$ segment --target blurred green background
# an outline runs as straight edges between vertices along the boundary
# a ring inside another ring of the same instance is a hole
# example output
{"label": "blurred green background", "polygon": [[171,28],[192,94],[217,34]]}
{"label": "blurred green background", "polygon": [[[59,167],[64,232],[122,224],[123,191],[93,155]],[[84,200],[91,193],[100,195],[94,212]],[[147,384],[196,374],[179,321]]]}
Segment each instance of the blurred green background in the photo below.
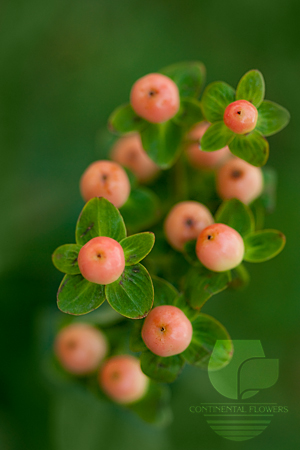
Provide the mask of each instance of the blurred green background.
{"label": "blurred green background", "polygon": [[[1,5],[0,60],[1,219],[0,223],[1,325],[1,367],[0,450],[85,450],[141,447],[145,450],[244,448],[299,448],[300,390],[299,332],[300,292],[299,260],[300,188],[299,170],[300,160],[299,144],[300,4],[298,0],[205,1],[201,0],[88,0],[12,1],[4,0]],[[49,386],[40,373],[38,346],[40,337],[39,316],[47,308],[56,310],[56,292],[61,276],[52,266],[50,256],[55,248],[65,242],[73,242],[75,221],[83,205],[78,190],[79,177],[90,162],[102,156],[97,140],[97,134],[114,108],[128,99],[130,86],[139,77],[174,62],[199,59],[206,64],[209,82],[221,79],[234,86],[247,70],[258,67],[266,78],[266,97],[288,108],[293,116],[289,128],[269,139],[271,151],[268,165],[279,169],[278,209],[267,221],[267,226],[282,230],[287,236],[287,247],[280,256],[263,265],[251,265],[252,282],[244,293],[224,293],[212,299],[203,310],[222,321],[234,339],[261,339],[267,357],[280,359],[280,377],[276,385],[256,401],[272,401],[289,407],[289,413],[274,418],[268,429],[253,441],[234,443],[224,440],[213,433],[200,415],[189,413],[189,407],[207,401],[222,401],[207,379],[207,373],[189,367],[172,387],[174,423],[166,429],[153,428],[115,407],[102,405],[82,393],[70,389],[62,391]]]}

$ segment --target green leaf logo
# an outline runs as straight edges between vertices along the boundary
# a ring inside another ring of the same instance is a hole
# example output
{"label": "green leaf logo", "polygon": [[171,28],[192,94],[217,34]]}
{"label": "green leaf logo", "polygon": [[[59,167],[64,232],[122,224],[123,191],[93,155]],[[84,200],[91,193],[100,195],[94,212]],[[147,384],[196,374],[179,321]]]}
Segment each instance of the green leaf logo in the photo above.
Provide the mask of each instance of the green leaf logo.
{"label": "green leaf logo", "polygon": [[231,362],[226,366],[220,370],[216,371],[213,363],[215,356],[225,344],[223,340],[218,340],[215,345],[208,367],[208,372],[210,380],[215,389],[222,395],[228,398],[238,400],[243,400],[251,397],[257,394],[260,390],[269,388],[277,382],[279,371],[278,359],[266,359],[260,340],[237,340],[233,341],[234,349],[234,353]]}

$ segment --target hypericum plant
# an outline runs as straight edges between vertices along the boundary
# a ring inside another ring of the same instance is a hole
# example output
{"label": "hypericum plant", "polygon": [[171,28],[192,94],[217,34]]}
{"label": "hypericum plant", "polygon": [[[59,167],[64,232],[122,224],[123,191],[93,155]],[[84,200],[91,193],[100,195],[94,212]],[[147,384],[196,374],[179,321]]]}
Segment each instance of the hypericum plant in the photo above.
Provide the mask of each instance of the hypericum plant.
{"label": "hypericum plant", "polygon": [[[58,309],[70,315],[68,322],[58,326],[53,363],[55,373],[75,379],[104,401],[113,401],[134,412],[148,422],[167,422],[170,418],[168,389],[156,382],[173,382],[187,363],[204,369],[217,370],[229,363],[234,350],[228,333],[220,322],[202,312],[202,307],[209,298],[226,289],[241,289],[247,285],[250,278],[246,266],[248,262],[257,263],[273,258],[283,249],[286,237],[279,231],[263,228],[264,216],[275,208],[276,175],[272,169],[255,167],[265,164],[270,149],[265,137],[282,129],[290,121],[286,109],[264,99],[264,81],[260,71],[252,70],[242,77],[236,91],[224,82],[214,82],[207,87],[200,99],[205,76],[204,66],[200,61],[176,64],[141,78],[132,87],[129,103],[116,109],[109,118],[109,130],[115,134],[101,143],[115,162],[96,161],[85,171],[80,183],[81,194],[87,202],[80,215],[76,227],[76,243],[63,245],[53,253],[53,263],[65,275],[57,292]],[[90,349],[84,358],[80,352],[86,345]],[[224,342],[213,352],[216,340]],[[211,152],[223,150],[215,158]],[[146,257],[143,267],[139,262]],[[75,316],[88,315],[78,320]]]}

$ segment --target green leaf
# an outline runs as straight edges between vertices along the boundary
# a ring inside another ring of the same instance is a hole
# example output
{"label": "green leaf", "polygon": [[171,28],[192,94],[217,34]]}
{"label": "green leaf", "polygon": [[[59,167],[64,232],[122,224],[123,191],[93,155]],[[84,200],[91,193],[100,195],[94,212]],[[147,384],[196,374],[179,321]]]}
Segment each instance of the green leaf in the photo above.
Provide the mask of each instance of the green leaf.
{"label": "green leaf", "polygon": [[[104,302],[99,309],[93,311],[87,315],[84,319],[85,323],[90,323],[102,327],[108,327],[113,326],[115,327],[119,322],[124,321],[124,317],[119,314],[110,306],[108,302]],[[72,320],[79,321],[83,320],[79,317]]]}
{"label": "green leaf", "polygon": [[192,308],[186,300],[184,295],[182,294],[181,294],[175,299],[174,306],[175,306],[182,310],[182,311],[187,317],[191,322],[198,316],[199,312]]}
{"label": "green leaf", "polygon": [[258,110],[258,118],[256,128],[259,131],[265,136],[270,136],[280,131],[285,127],[286,127],[290,120],[290,115],[288,111],[283,107],[273,102],[265,100],[260,106]]}
{"label": "green leaf", "polygon": [[[233,354],[233,347],[228,333],[222,324],[212,317],[208,315],[200,313],[196,320],[192,322],[193,330],[192,340],[189,346],[182,354],[188,363],[203,368],[207,368],[209,362],[210,370],[219,369],[228,364]],[[217,354],[213,354],[213,361],[211,357],[214,347],[217,340],[224,340],[224,345],[219,348]]]}
{"label": "green leaf", "polygon": [[125,406],[135,413],[145,422],[161,426],[166,426],[171,423],[172,417],[172,411],[170,407],[170,392],[168,386],[159,384],[155,382],[150,382],[148,391],[144,397],[139,401]]}
{"label": "green leaf", "polygon": [[243,237],[254,231],[255,227],[254,219],[253,214],[250,208],[237,199],[230,199],[222,203],[216,213],[215,218],[215,223],[222,223],[229,226],[233,228]]}
{"label": "green leaf", "polygon": [[275,170],[269,167],[265,167],[262,169],[263,175],[263,191],[260,197],[255,200],[256,201],[251,202],[250,207],[253,213],[255,221],[255,230],[263,230],[264,226],[265,217],[266,213],[273,213],[276,207],[277,193],[277,174]]}
{"label": "green leaf", "polygon": [[236,290],[244,289],[249,284],[250,278],[249,272],[247,271],[246,267],[242,264],[241,264],[233,269],[232,269],[231,273],[232,277],[232,281],[230,283],[230,288],[232,288]]}
{"label": "green leaf", "polygon": [[152,278],[154,289],[154,300],[153,307],[164,305],[174,305],[175,300],[179,293],[178,292],[174,286],[165,280],[156,276],[153,276]]}
{"label": "green leaf", "polygon": [[228,285],[231,280],[231,276],[229,271],[225,272],[213,272],[207,269],[203,266],[198,266],[200,267],[190,269],[186,277],[185,286],[184,290],[186,299],[192,308],[199,310],[203,305],[211,296],[216,294],[224,290]]}
{"label": "green leaf", "polygon": [[184,364],[184,360],[180,355],[176,355],[168,357],[163,357],[156,355],[149,351],[144,351],[141,356],[141,369],[147,376],[156,381],[170,383],[176,380],[183,368]]}
{"label": "green leaf", "polygon": [[261,262],[266,261],[274,257],[281,252],[285,245],[286,239],[284,235],[280,231],[274,230],[261,230],[247,236],[244,241],[245,247],[245,251],[244,260],[250,262]]}
{"label": "green leaf", "polygon": [[130,183],[130,187],[132,191],[134,189],[138,186],[139,183],[137,178],[129,168],[123,166],[123,168],[125,171],[128,177]]}
{"label": "green leaf", "polygon": [[147,350],[147,348],[142,338],[141,333],[144,322],[145,321],[141,319],[139,320],[135,320],[133,321],[130,335],[130,340],[129,344],[130,346],[130,350],[133,352],[139,352]]}
{"label": "green leaf", "polygon": [[141,264],[136,264],[138,265],[126,266],[124,272],[118,280],[106,286],[105,291],[107,300],[112,307],[114,309],[123,316],[134,319],[139,319],[145,317],[152,307],[154,297],[153,286],[150,275],[147,271]]}
{"label": "green leaf", "polygon": [[164,169],[168,168],[174,164],[180,153],[181,149],[181,144],[183,133],[183,129],[170,119],[169,121],[159,124],[150,124],[146,129],[142,130],[141,134],[142,146],[152,160],[159,166]]}
{"label": "green leaf", "polygon": [[208,128],[201,139],[201,147],[200,145],[201,150],[211,152],[209,151],[213,151],[220,150],[231,142],[235,135],[224,123],[225,122],[221,121],[213,124]]}
{"label": "green leaf", "polygon": [[89,313],[99,307],[105,300],[104,286],[87,281],[81,274],[73,275],[66,274],[60,285],[57,295],[57,303],[60,310],[65,313],[75,315],[81,315]]}
{"label": "green leaf", "polygon": [[180,98],[189,97],[193,97],[198,98],[200,94],[205,81],[206,74],[206,70],[204,64],[200,62],[183,62],[171,65],[159,71],[159,72],[171,78],[175,82],[178,87],[180,94]]}
{"label": "green leaf", "polygon": [[223,118],[226,107],[231,103],[235,101],[235,90],[225,82],[213,82],[207,86],[203,94],[201,102],[202,102],[202,106],[205,117],[209,122],[214,123],[219,121],[223,121]]}
{"label": "green leaf", "polygon": [[184,246],[184,255],[189,262],[194,265],[199,265],[200,263],[200,262],[196,254],[196,244],[197,240],[190,240],[192,241],[188,241]]}
{"label": "green leaf", "polygon": [[154,233],[150,232],[145,232],[143,233],[136,234],[122,240],[120,243],[124,251],[125,261],[125,265],[132,265],[136,264],[146,257],[153,247],[155,241],[155,237]]}
{"label": "green leaf", "polygon": [[147,228],[156,222],[160,217],[160,202],[158,196],[154,192],[149,189],[144,187],[140,187],[132,191],[131,192],[129,197],[125,204],[120,208],[120,212],[124,218],[126,225],[131,231],[135,232]]}
{"label": "green leaf", "polygon": [[239,82],[236,93],[236,100],[242,99],[250,102],[257,108],[260,106],[264,98],[265,92],[265,84],[263,76],[260,71],[256,70],[250,70],[243,76]]}
{"label": "green leaf", "polygon": [[123,218],[117,208],[114,207],[109,201],[104,198],[95,197],[88,202],[84,207],[78,219],[76,229],[76,240],[77,244],[83,245],[93,238],[100,236],[106,236],[119,241],[126,237],[126,230]]}
{"label": "green leaf", "polygon": [[181,101],[180,109],[177,115],[172,119],[174,122],[188,131],[194,125],[204,120],[204,117],[202,111],[200,102],[195,99],[191,98],[186,98]]}
{"label": "green leaf", "polygon": [[[210,372],[219,370],[227,365],[231,361],[234,351],[233,344],[229,336],[226,331],[227,337],[223,340],[221,339],[216,342],[217,345],[214,346],[214,350],[209,360],[209,366],[208,368]],[[207,366],[206,361],[204,367],[205,369]],[[224,329],[226,332],[225,328]]]}
{"label": "green leaf", "polygon": [[261,197],[260,197],[250,204],[250,207],[254,217],[255,223],[255,231],[261,230],[264,228],[265,216],[265,208]]}
{"label": "green leaf", "polygon": [[108,125],[109,129],[113,132],[115,132],[119,134],[123,134],[134,131],[140,131],[148,126],[148,122],[136,114],[130,104],[126,104],[119,107],[113,112],[109,118]]}
{"label": "green leaf", "polygon": [[52,256],[52,260],[55,267],[59,270],[64,273],[71,274],[79,274],[80,272],[78,265],[77,258],[78,258],[78,254],[81,248],[81,245],[71,244],[67,244],[59,247],[55,250]]}
{"label": "green leaf", "polygon": [[269,154],[269,145],[266,139],[262,135],[259,131],[255,130],[247,135],[235,135],[234,139],[229,143],[230,150],[234,155],[239,157],[249,163],[253,165],[258,167],[263,166],[266,162],[268,158]]}

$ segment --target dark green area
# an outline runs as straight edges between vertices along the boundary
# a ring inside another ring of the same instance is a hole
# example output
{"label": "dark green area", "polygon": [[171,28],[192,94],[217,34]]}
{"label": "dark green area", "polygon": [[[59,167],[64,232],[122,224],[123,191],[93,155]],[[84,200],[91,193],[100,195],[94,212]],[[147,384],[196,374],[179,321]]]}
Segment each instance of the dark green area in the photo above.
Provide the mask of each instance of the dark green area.
{"label": "dark green area", "polygon": [[43,377],[38,349],[41,344],[41,314],[49,307],[56,311],[56,292],[62,276],[52,265],[51,255],[59,245],[75,242],[74,231],[77,217],[83,206],[78,187],[79,177],[91,162],[106,155],[107,149],[99,147],[99,138],[110,114],[120,104],[128,102],[130,88],[137,77],[183,60],[202,60],[207,68],[207,83],[222,80],[235,87],[245,71],[256,68],[263,73],[266,83],[266,98],[288,108],[292,117],[290,125],[279,134],[269,138],[270,154],[268,165],[278,170],[278,204],[276,212],[266,220],[265,227],[281,230],[287,237],[286,247],[278,257],[261,265],[246,264],[251,274],[250,286],[243,292],[224,291],[207,302],[203,310],[222,322],[233,339],[260,339],[267,357],[279,359],[279,379],[276,385],[255,397],[257,402],[276,402],[289,408],[290,413],[277,415],[263,435],[236,445],[247,450],[299,448],[300,389],[299,334],[300,293],[299,260],[300,187],[299,176],[300,159],[299,144],[300,5],[298,0],[207,1],[201,0],[128,0],[122,1],[94,0],[4,1],[1,5],[0,52],[1,78],[0,82],[1,214],[0,230],[1,320],[1,364],[0,449],[7,450],[94,450],[101,448],[124,450],[141,447],[145,450],[232,449],[233,444],[212,432],[201,414],[189,413],[189,407],[204,402],[226,402],[213,388],[205,371],[188,367],[171,387],[174,422],[165,429],[152,428],[118,407],[99,402],[73,387],[58,388]]}

